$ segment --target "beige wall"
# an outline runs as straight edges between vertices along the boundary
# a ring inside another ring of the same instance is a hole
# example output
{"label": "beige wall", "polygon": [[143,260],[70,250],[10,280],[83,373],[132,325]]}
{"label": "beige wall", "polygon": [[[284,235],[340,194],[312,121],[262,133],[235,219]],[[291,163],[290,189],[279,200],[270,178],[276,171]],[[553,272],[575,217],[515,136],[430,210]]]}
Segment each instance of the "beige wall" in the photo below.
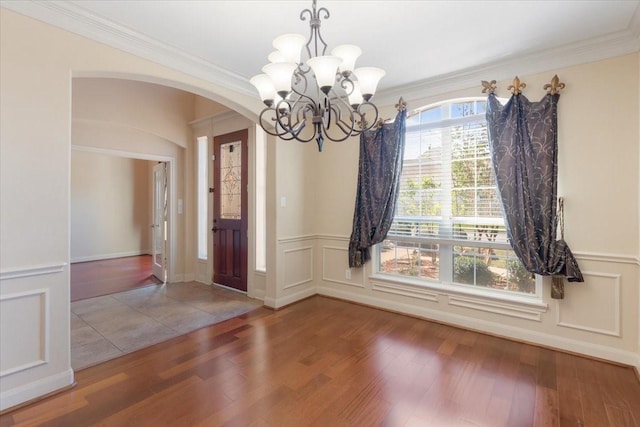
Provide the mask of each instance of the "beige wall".
{"label": "beige wall", "polygon": [[194,115],[192,120],[199,120],[210,117],[217,116],[229,110],[220,104],[212,101],[210,99],[204,98],[200,96],[195,96],[194,105]]}
{"label": "beige wall", "polygon": [[194,118],[195,98],[193,94],[161,85],[129,80],[119,79],[73,78],[73,116],[74,120],[109,123],[125,128],[136,129],[149,134],[158,136],[182,147],[186,147],[191,137],[191,133],[188,123]]}
{"label": "beige wall", "polygon": [[145,254],[149,254],[151,250],[150,226],[152,222],[151,205],[152,186],[149,178],[151,162],[147,161],[73,150],[71,154],[71,223],[70,262],[77,262]]}

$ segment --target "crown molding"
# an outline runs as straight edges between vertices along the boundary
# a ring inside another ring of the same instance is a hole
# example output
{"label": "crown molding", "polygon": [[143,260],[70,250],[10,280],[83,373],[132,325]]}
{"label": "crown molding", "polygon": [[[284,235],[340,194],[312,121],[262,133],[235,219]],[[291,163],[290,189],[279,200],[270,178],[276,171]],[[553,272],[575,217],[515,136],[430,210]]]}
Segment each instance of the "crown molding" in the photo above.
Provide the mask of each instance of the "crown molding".
{"label": "crown molding", "polygon": [[414,100],[446,93],[466,88],[477,87],[480,94],[480,80],[511,80],[514,75],[531,74],[603,60],[640,51],[640,6],[638,6],[628,26],[625,30],[603,36],[577,42],[546,50],[523,52],[516,56],[448,74],[426,79],[419,82],[387,89],[376,94],[375,99],[378,105],[393,105],[397,100],[400,93],[408,103]]}
{"label": "crown molding", "polygon": [[[525,51],[511,57],[444,75],[435,76],[418,82],[382,90],[375,96],[378,105],[394,105],[400,93],[409,102],[427,97],[476,86],[484,79],[506,80],[523,73],[531,74],[610,58],[640,51],[640,6],[638,6],[626,29],[618,32],[542,51]],[[255,91],[246,78],[139,33],[93,14],[81,7],[67,2],[39,0],[2,0],[3,7],[85,37],[201,79],[251,97],[257,98]]]}
{"label": "crown molding", "polygon": [[106,19],[100,17],[75,4],[66,2],[39,0],[3,0],[1,6],[13,11],[74,33],[81,36],[193,76],[209,82],[235,91],[247,96],[256,97],[255,89],[249,84],[247,79],[195,56],[189,54]]}

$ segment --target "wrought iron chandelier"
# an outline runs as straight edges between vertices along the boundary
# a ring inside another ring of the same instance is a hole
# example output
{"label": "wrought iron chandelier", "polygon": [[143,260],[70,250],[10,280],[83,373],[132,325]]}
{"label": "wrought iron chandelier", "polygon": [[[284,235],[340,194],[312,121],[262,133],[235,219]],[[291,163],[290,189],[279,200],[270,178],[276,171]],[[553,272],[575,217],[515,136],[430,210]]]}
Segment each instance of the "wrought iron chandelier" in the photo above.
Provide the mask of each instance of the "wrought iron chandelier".
{"label": "wrought iron chandelier", "polygon": [[[299,34],[285,34],[274,39],[273,47],[277,49],[268,56],[270,63],[261,68],[264,74],[255,75],[250,81],[257,89],[266,107],[260,114],[260,126],[269,134],[288,140],[295,139],[302,142],[316,141],[320,152],[325,138],[335,142],[340,142],[372,128],[378,122],[378,108],[370,101],[375,93],[378,83],[385,73],[382,69],[373,67],[355,68],[355,62],[362,50],[354,45],[341,45],[333,49],[330,55],[325,55],[328,46],[320,34],[321,14],[324,20],[329,18],[329,11],[325,8],[316,9],[316,0],[312,1],[312,9],[304,9],[300,14],[300,20],[304,21],[309,18],[310,34],[308,39]],[[306,63],[301,62],[301,54],[304,46],[308,58]]]}

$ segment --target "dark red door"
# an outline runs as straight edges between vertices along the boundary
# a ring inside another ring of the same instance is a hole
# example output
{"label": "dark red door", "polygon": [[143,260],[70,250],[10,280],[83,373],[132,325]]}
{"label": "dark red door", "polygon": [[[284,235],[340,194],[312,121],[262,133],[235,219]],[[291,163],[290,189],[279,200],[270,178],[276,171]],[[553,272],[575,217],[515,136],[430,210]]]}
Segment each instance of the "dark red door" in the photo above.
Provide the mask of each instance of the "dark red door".
{"label": "dark red door", "polygon": [[214,185],[213,210],[214,274],[213,279],[214,283],[247,292],[247,286],[247,195],[247,148],[248,130],[243,130],[214,137]]}

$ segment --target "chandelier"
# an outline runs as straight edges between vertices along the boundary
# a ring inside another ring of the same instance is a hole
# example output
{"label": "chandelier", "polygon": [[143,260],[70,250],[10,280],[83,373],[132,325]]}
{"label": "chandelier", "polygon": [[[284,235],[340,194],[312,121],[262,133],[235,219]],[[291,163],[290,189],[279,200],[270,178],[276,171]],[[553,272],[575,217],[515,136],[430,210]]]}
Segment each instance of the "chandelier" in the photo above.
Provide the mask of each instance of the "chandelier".
{"label": "chandelier", "polygon": [[[330,55],[326,55],[327,45],[320,33],[320,13],[324,19],[329,19],[329,11],[325,8],[316,9],[316,0],[312,1],[312,10],[304,9],[300,14],[300,20],[304,21],[309,17],[310,31],[309,39],[299,34],[285,34],[274,39],[273,46],[276,50],[268,56],[269,63],[262,68],[263,74],[255,75],[250,81],[256,88],[266,107],[259,115],[260,126],[269,134],[288,140],[295,139],[302,142],[316,141],[320,153],[325,138],[335,142],[340,142],[372,128],[378,122],[378,108],[370,101],[375,93],[379,81],[385,74],[384,70],[373,67],[355,68],[355,62],[362,52],[356,45],[342,45],[334,48]],[[306,63],[300,61],[303,47],[307,55]]]}

